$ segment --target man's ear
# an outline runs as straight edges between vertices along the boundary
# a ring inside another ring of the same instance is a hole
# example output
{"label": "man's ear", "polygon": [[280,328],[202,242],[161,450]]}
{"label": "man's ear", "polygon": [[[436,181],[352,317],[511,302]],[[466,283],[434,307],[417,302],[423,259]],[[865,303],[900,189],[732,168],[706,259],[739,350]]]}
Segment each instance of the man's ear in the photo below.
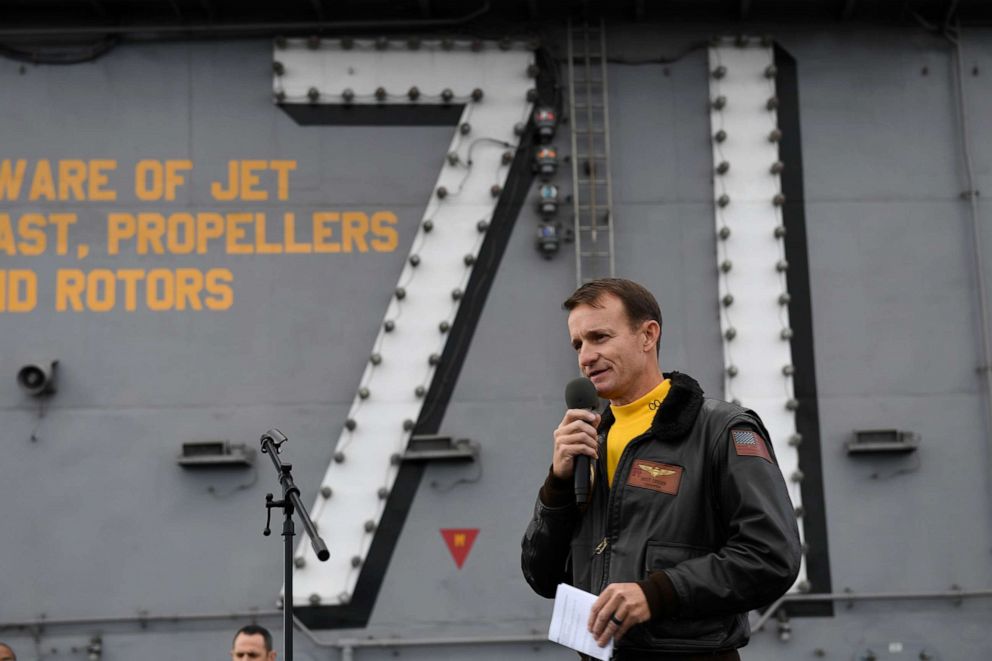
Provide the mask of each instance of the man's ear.
{"label": "man's ear", "polygon": [[642,347],[643,351],[654,350],[655,345],[660,341],[661,330],[660,326],[656,320],[649,320],[642,323],[641,332],[644,333],[644,341]]}

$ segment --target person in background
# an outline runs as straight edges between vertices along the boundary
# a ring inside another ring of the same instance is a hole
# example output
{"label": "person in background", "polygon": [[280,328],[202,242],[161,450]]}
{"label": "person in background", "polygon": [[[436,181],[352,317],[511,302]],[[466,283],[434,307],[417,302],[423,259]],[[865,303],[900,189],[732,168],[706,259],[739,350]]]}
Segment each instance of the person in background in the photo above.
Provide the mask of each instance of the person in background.
{"label": "person in background", "polygon": [[252,623],[239,629],[234,638],[231,653],[232,661],[275,661],[276,653],[273,649],[273,639],[271,634],[266,628]]}

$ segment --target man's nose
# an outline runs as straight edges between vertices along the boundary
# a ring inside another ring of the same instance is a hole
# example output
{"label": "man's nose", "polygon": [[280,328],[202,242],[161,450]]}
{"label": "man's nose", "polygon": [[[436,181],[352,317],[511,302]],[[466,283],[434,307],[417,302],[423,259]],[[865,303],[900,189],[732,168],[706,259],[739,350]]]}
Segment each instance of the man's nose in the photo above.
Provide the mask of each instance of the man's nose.
{"label": "man's nose", "polygon": [[579,356],[579,363],[580,367],[585,367],[593,365],[598,358],[598,353],[591,349],[584,346],[580,349]]}

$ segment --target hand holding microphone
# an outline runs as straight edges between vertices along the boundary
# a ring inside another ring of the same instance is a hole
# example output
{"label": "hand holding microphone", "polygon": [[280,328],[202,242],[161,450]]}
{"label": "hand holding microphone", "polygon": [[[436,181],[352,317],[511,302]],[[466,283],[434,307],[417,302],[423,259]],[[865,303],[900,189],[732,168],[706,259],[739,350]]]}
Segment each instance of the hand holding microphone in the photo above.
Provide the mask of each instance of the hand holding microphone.
{"label": "hand holding microphone", "polygon": [[597,427],[601,418],[595,411],[599,404],[598,396],[595,387],[589,379],[582,377],[572,381],[566,386],[565,397],[568,409],[562,421],[554,433],[555,443],[553,462],[553,472],[560,479],[574,478],[577,504],[587,503],[589,491],[590,460],[597,459],[598,447]]}

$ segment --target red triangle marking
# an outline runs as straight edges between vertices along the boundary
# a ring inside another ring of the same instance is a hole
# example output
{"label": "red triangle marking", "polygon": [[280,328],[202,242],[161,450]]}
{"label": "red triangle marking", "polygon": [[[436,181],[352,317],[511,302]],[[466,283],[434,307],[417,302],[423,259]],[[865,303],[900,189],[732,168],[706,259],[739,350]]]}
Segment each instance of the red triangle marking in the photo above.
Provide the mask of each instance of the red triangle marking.
{"label": "red triangle marking", "polygon": [[470,551],[479,532],[479,529],[440,529],[440,532],[453,558],[458,569],[461,569]]}

